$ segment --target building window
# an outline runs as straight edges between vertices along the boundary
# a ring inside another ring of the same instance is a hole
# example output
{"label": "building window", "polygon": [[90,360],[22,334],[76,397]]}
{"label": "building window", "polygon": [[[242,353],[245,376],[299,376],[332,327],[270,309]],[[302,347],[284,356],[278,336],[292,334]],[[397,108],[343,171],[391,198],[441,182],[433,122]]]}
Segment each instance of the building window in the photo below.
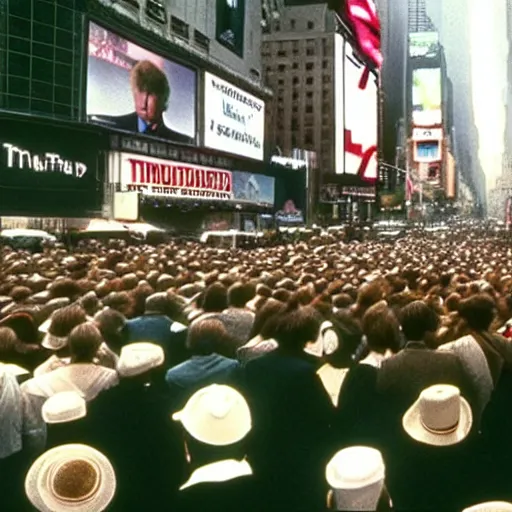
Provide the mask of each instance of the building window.
{"label": "building window", "polygon": [[275,31],[280,31],[280,23],[279,21],[275,21],[274,26]]}
{"label": "building window", "polygon": [[298,63],[296,62],[294,62],[292,66],[293,69],[298,69]]}
{"label": "building window", "polygon": [[327,75],[324,75],[323,78],[323,82],[324,84],[328,84],[331,83],[331,77]]}
{"label": "building window", "polygon": [[324,60],[322,64],[323,69],[327,69],[329,66],[328,67],[329,63],[327,60]]}
{"label": "building window", "polygon": [[308,99],[312,99],[313,95],[313,92],[312,91],[308,91],[306,94],[306,96]]}
{"label": "building window", "polygon": [[292,99],[295,100],[297,100],[299,95],[300,94],[296,91],[294,91],[292,95]]}
{"label": "building window", "polygon": [[308,115],[309,114],[313,113],[313,106],[311,105],[307,105],[305,109],[305,111]]}
{"label": "building window", "polygon": [[298,106],[293,106],[292,108],[292,112],[295,114],[299,113],[298,112]]}
{"label": "building window", "polygon": [[305,134],[304,140],[305,144],[310,145],[310,146],[313,145],[313,134],[312,132],[308,130]]}
{"label": "building window", "polygon": [[291,19],[290,22],[290,27],[293,31],[296,27],[296,21],[293,19]]}
{"label": "building window", "polygon": [[283,64],[280,64],[278,67],[278,71],[280,72],[284,72],[286,68],[287,67]]}
{"label": "building window", "polygon": [[313,77],[308,77],[306,80],[306,84],[309,85],[313,85],[314,81]]}
{"label": "building window", "polygon": [[314,67],[314,64],[311,62],[307,63],[306,64],[306,71],[312,71]]}
{"label": "building window", "polygon": [[[194,32],[194,37],[195,45],[200,48],[206,51],[207,52],[209,51],[209,47],[210,41],[208,37],[196,29]],[[270,67],[268,70],[270,71]]]}
{"label": "building window", "polygon": [[313,30],[314,28],[314,23],[312,21],[308,21],[307,26],[308,30]]}
{"label": "building window", "polygon": [[315,55],[315,51],[314,48],[307,48],[306,53],[307,56],[313,56]]}
{"label": "building window", "polygon": [[284,86],[284,79],[279,79],[278,81],[278,85],[280,86]]}
{"label": "building window", "polygon": [[280,50],[277,52],[277,56],[280,57],[286,57],[286,52],[284,50]]}
{"label": "building window", "polygon": [[168,19],[166,10],[164,5],[160,1],[154,0],[148,0],[146,4],[146,14],[149,18],[158,23],[165,25]]}
{"label": "building window", "polygon": [[188,40],[189,38],[189,25],[178,18],[173,16],[171,16],[171,29],[174,34],[180,37]]}
{"label": "building window", "polygon": [[298,77],[294,77],[293,80],[293,84],[297,84],[299,83],[299,79]]}

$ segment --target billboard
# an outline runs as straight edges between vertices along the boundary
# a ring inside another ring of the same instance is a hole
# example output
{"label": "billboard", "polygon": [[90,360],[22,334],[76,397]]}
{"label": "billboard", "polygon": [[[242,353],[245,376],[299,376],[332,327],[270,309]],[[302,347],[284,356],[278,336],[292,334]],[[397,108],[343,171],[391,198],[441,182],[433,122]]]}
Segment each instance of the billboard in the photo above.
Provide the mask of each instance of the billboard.
{"label": "billboard", "polygon": [[447,152],[447,157],[445,171],[445,194],[447,198],[452,199],[456,199],[456,166],[455,159],[451,152]]}
{"label": "billboard", "polygon": [[424,127],[427,126],[439,125],[442,121],[442,111],[441,107],[442,103],[441,92],[441,68],[421,68],[413,70],[412,85],[413,89],[412,94],[413,110],[412,115],[413,125]]}
{"label": "billboard", "polygon": [[233,199],[237,201],[265,206],[274,206],[275,191],[275,178],[259,174],[253,174],[244,172],[232,171],[233,193]]}
{"label": "billboard", "polygon": [[216,38],[219,43],[227,48],[237,55],[242,58],[244,54],[245,0],[217,0],[216,9]]}
{"label": "billboard", "polygon": [[15,215],[37,217],[86,217],[97,214],[101,208],[103,196],[104,166],[99,154],[102,142],[99,135],[67,127],[58,127],[33,121],[8,119],[3,122],[9,127],[0,138],[0,215]]}
{"label": "billboard", "polygon": [[345,41],[342,35],[335,33],[334,78],[335,89],[334,93],[335,111],[335,160],[334,164],[336,174],[343,174],[345,165],[344,142],[344,103],[345,99],[344,94],[344,53],[345,49],[344,45]]}
{"label": "billboard", "polygon": [[145,49],[92,22],[89,25],[87,86],[87,115],[89,122],[97,123],[116,129],[128,132],[144,134],[177,143],[194,144],[196,136],[196,101],[197,75],[194,70]]}
{"label": "billboard", "polygon": [[119,180],[122,191],[137,191],[144,195],[155,197],[161,196],[188,199],[221,199],[228,200],[232,198],[233,190],[232,173],[228,171],[138,155],[122,153],[119,160],[120,166]]}
{"label": "billboard", "polygon": [[345,41],[344,77],[344,174],[358,176],[362,181],[373,182],[377,181],[377,170],[378,166],[377,157],[378,120],[378,88],[375,76],[367,71],[366,67],[354,58],[352,46]]}
{"label": "billboard", "polygon": [[421,57],[432,58],[437,56],[439,52],[439,36],[437,32],[418,32],[409,34],[409,56],[413,58],[416,57]]}
{"label": "billboard", "polygon": [[249,94],[212,74],[205,72],[204,110],[204,145],[210,148],[261,161],[264,157],[264,142],[265,102]]}

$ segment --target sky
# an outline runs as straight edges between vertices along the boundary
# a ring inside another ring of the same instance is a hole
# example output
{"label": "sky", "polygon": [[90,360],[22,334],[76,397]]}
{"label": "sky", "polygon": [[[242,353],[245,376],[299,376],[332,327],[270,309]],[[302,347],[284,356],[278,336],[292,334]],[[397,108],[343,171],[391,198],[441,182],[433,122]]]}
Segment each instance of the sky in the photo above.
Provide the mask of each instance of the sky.
{"label": "sky", "polygon": [[468,4],[471,10],[471,21],[470,25],[471,43],[470,47],[472,71],[473,102],[475,121],[479,135],[479,155],[486,178],[487,192],[495,186],[496,180],[501,174],[502,166],[502,156],[504,148],[505,110],[505,104],[507,81],[507,73],[506,64],[508,56],[508,48],[506,36],[506,0],[495,0],[482,2],[481,0],[468,0]]}

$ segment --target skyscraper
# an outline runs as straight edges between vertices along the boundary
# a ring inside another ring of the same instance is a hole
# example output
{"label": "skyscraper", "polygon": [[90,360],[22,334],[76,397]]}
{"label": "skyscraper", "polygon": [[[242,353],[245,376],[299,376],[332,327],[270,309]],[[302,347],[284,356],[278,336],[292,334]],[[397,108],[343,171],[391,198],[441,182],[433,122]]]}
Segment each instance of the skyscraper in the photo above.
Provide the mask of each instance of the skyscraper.
{"label": "skyscraper", "polygon": [[437,31],[437,30],[427,13],[426,0],[408,0],[408,33],[419,32],[424,32]]}

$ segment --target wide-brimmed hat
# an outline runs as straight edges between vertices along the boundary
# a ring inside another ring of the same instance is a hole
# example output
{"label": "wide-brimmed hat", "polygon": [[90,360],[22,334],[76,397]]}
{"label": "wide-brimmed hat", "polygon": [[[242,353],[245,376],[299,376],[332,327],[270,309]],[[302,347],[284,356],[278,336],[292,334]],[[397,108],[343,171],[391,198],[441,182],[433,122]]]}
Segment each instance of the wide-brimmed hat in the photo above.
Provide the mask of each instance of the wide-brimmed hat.
{"label": "wide-brimmed hat", "polygon": [[81,395],[73,391],[67,391],[58,393],[47,399],[42,408],[42,416],[45,423],[52,424],[64,423],[74,421],[85,417],[87,413],[86,401]]}
{"label": "wide-brimmed hat", "polygon": [[69,444],[57,447],[47,451],[36,460],[31,467],[25,480],[25,489],[27,497],[35,508],[42,512],[102,512],[107,508],[115,494],[116,486],[116,479],[114,470],[109,460],[100,452],[89,446],[77,444]]}
{"label": "wide-brimmed hat", "polygon": [[463,510],[463,512],[512,512],[512,503],[505,502],[499,501],[492,502],[488,502],[474,505],[470,507]]}
{"label": "wide-brimmed hat", "polygon": [[[54,351],[58,351],[62,349],[67,346],[68,342],[68,336],[60,337],[54,335],[50,333],[50,329],[52,321],[52,315],[48,319],[39,326],[39,332],[44,333],[44,337],[41,344],[46,349]],[[94,323],[94,318],[87,316],[85,321],[88,323]]]}
{"label": "wide-brimmed hat", "polygon": [[466,438],[470,431],[473,423],[471,407],[468,403],[460,394],[460,390],[455,386],[440,384],[424,389],[418,399],[403,416],[402,423],[404,429],[408,435],[417,441],[434,446],[447,446],[459,443]]}
{"label": "wide-brimmed hat", "polygon": [[165,355],[161,346],[147,342],[139,342],[123,346],[117,366],[118,373],[123,377],[131,377],[143,374],[162,365],[165,359]]}
{"label": "wide-brimmed hat", "polygon": [[225,446],[237,443],[243,439],[251,429],[252,423],[249,407],[244,397],[236,390],[228,386],[215,384],[204,388],[194,393],[182,410],[173,414],[172,418],[176,421],[180,421],[187,432],[194,438],[203,443],[215,446]]}
{"label": "wide-brimmed hat", "polygon": [[383,458],[379,450],[364,446],[353,446],[342,450],[335,454],[326,467],[326,479],[334,494],[336,510],[357,511],[363,511],[376,510],[384,486],[385,468]]}

